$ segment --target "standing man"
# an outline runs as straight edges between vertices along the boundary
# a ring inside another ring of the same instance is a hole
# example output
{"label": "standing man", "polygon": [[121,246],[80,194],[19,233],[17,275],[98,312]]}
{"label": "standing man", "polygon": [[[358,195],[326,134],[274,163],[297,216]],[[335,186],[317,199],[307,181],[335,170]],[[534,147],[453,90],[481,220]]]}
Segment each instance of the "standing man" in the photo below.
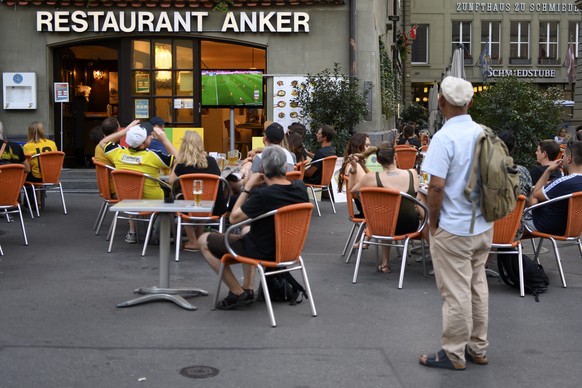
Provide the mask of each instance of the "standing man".
{"label": "standing man", "polygon": [[[322,146],[314,153],[307,152],[313,161],[321,159],[328,156],[332,156],[336,155],[336,149],[331,145],[336,132],[332,126],[323,124],[316,134],[316,140]],[[303,179],[305,183],[316,184],[320,184],[322,177],[322,163],[321,162],[310,165],[305,171]]]}
{"label": "standing man", "polygon": [[[482,129],[467,113],[472,104],[473,88],[472,84],[460,78],[448,76],[442,82],[438,104],[447,121],[443,127],[434,136],[421,169],[431,175],[428,190],[427,202],[429,213],[430,247],[438,289],[444,300],[442,311],[442,349],[436,353],[421,355],[419,361],[423,366],[464,371],[467,360],[480,365],[487,365],[488,289],[485,267],[493,236],[492,223],[486,222],[477,204],[474,232],[470,234],[470,226],[472,218],[472,204],[465,198],[463,191],[469,176],[475,145]],[[478,198],[478,191],[472,194]]]}

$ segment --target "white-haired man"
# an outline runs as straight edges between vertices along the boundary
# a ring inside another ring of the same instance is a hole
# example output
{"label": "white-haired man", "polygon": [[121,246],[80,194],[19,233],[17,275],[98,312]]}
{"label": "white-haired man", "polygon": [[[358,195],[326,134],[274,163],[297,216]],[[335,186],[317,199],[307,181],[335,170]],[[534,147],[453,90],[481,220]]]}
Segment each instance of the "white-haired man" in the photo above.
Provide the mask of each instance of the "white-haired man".
{"label": "white-haired man", "polygon": [[[286,172],[287,156],[283,149],[275,144],[265,148],[261,157],[261,172],[252,174],[245,184],[234,206],[230,216],[230,222],[234,224],[260,215],[287,205],[309,201],[306,188],[303,182],[298,180],[291,182],[285,178]],[[229,242],[234,251],[244,256],[271,261],[275,258],[275,232],[273,216],[251,223],[250,231],[246,234],[241,236],[231,236]],[[254,268],[247,266],[244,270],[244,285],[239,283],[229,267],[225,268],[223,280],[229,289],[229,295],[217,304],[216,308],[227,310],[251,303],[254,299],[253,282]],[[213,269],[218,273],[221,258],[227,251],[224,241],[224,235],[220,233],[205,233],[198,240],[202,254]]]}
{"label": "white-haired man", "polygon": [[474,229],[471,234],[472,205],[463,194],[469,175],[475,146],[482,129],[467,113],[472,104],[473,88],[471,83],[459,78],[448,76],[442,82],[438,104],[447,121],[434,136],[422,165],[422,170],[430,175],[427,199],[429,213],[430,247],[438,289],[444,300],[442,312],[443,329],[441,340],[442,348],[438,353],[422,355],[419,360],[421,364],[430,367],[458,370],[465,370],[466,360],[481,365],[487,364],[488,290],[485,267],[493,236],[492,223],[485,221],[478,205]]}

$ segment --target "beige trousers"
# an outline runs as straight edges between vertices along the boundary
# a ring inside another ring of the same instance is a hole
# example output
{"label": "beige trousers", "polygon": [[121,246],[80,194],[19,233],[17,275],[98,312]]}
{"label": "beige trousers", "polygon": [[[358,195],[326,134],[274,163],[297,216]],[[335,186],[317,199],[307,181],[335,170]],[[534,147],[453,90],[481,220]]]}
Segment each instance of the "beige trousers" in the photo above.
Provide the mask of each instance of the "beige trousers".
{"label": "beige trousers", "polygon": [[440,293],[444,300],[442,309],[443,331],[441,340],[443,349],[452,361],[465,363],[464,348],[468,346],[474,355],[485,355],[488,344],[487,338],[488,322],[488,288],[485,267],[493,236],[493,228],[483,233],[473,236],[457,236],[439,228],[431,238],[430,250],[435,271],[436,283]]}

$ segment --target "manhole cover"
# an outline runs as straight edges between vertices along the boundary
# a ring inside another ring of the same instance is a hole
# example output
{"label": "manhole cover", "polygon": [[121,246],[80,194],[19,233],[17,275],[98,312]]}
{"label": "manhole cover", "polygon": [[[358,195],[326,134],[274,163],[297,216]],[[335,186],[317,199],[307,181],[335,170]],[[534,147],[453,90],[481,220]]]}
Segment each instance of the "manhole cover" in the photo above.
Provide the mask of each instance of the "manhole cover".
{"label": "manhole cover", "polygon": [[208,366],[191,366],[180,369],[180,375],[190,378],[205,378],[212,377],[216,376],[219,372],[219,370],[215,368]]}

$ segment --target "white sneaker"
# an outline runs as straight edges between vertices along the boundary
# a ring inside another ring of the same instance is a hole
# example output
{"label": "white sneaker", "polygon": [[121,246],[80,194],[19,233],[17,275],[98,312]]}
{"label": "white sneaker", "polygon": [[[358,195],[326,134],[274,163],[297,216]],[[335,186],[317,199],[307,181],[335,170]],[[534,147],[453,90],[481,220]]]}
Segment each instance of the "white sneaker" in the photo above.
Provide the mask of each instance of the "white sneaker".
{"label": "white sneaker", "polygon": [[133,244],[137,243],[137,237],[136,233],[129,232],[126,234],[125,241],[126,243]]}

